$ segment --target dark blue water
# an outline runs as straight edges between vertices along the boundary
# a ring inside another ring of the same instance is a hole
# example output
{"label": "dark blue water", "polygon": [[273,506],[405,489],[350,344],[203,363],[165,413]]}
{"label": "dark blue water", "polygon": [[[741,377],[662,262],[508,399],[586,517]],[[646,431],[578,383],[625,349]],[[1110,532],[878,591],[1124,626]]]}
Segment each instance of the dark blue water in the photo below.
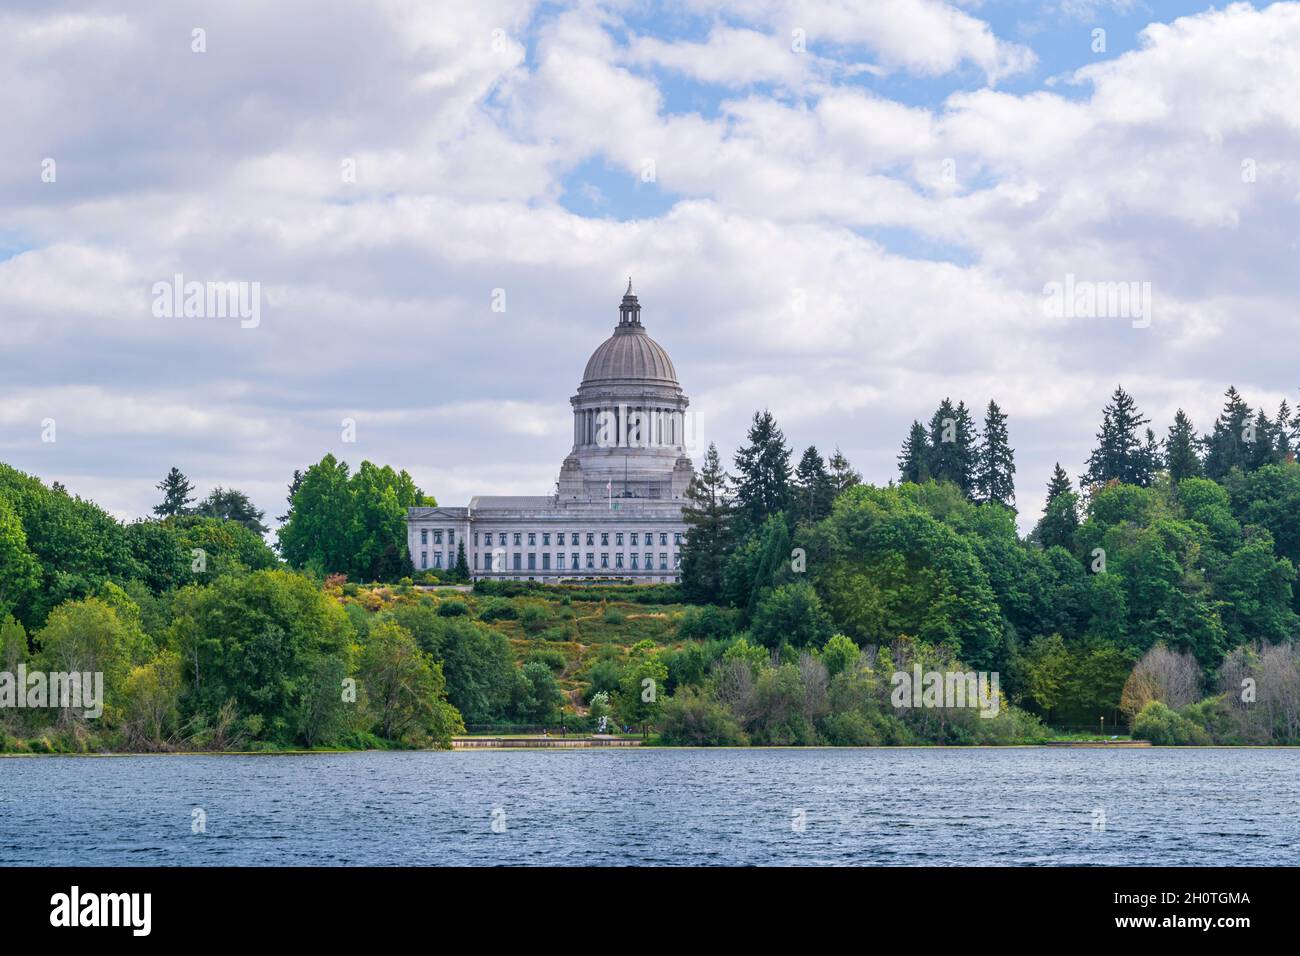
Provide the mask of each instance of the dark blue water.
{"label": "dark blue water", "polygon": [[[1032,749],[539,751],[261,756],[192,756],[0,759],[0,865],[289,864],[321,865],[536,864],[924,864],[1271,865],[1300,863],[1300,750],[1102,750]],[[196,807],[206,815],[206,832],[192,833]]]}

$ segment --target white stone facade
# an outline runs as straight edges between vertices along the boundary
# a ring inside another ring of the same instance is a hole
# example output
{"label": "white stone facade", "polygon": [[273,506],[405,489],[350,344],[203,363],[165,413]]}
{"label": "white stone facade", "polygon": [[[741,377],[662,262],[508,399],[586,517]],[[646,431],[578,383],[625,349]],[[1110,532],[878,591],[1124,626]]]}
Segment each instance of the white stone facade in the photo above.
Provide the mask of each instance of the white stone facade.
{"label": "white stone facade", "polygon": [[681,552],[686,530],[682,517],[686,489],[695,473],[687,451],[691,422],[686,413],[688,403],[667,353],[645,333],[640,321],[640,306],[628,283],[615,333],[592,354],[577,394],[571,400],[574,418],[573,446],[562,465],[554,496],[475,496],[467,507],[411,508],[408,515],[408,546],[415,571],[445,572],[455,565],[462,541],[471,577],[559,582],[620,580],[635,583],[670,583],[679,581]]}

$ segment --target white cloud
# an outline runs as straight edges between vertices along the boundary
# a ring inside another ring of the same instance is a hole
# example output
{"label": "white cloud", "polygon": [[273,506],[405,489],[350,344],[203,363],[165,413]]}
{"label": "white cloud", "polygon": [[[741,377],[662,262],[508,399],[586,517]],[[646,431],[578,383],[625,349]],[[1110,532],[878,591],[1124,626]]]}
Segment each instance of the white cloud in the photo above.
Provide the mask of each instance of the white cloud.
{"label": "white cloud", "polygon": [[[649,332],[671,351],[688,394],[725,453],[739,442],[753,407],[770,404],[796,445],[841,446],[874,481],[888,480],[907,425],[949,394],[981,411],[991,396],[1010,414],[1024,503],[1034,501],[1054,460],[1078,470],[1108,394],[1121,379],[1162,429],[1180,404],[1205,428],[1230,381],[1270,408],[1291,388],[1300,115],[1300,5],[1234,6],[1148,28],[1138,49],[1077,71],[1070,87],[1007,93],[989,85],[1033,60],[969,11],[926,0],[847,2],[696,4],[704,23],[690,40],[629,32],[630,5],[461,4],[437,11],[413,0],[362,13],[349,6],[225,4],[210,16],[208,54],[189,53],[189,17],[170,9],[86,12],[76,1],[5,20],[0,35],[0,100],[8,118],[1,169],[0,342],[23,361],[6,365],[0,443],[6,461],[68,483],[122,513],[147,513],[158,477],[174,464],[208,481],[264,489],[273,514],[290,473],[328,451],[403,465],[447,504],[479,492],[545,493],[567,448],[569,399],[588,355],[611,329],[624,275],[634,274]],[[262,283],[262,326],[152,319],[149,286],[174,274]],[[1040,309],[1042,284],[1070,273],[1085,279],[1152,281],[1157,318],[1146,331],[1121,320],[1048,320]],[[631,190],[648,158],[670,209],[620,218],[620,171]],[[658,70],[724,95],[716,110],[673,111]],[[959,75],[946,99],[928,107],[892,99],[910,76]],[[568,187],[603,205],[588,219],[559,204]],[[61,424],[58,448],[41,446],[38,421],[52,409]],[[568,181],[588,161],[615,171],[608,180]],[[796,24],[808,31],[810,54],[792,57],[787,37]],[[892,75],[878,87],[858,73],[864,58]],[[40,183],[39,158],[58,157],[58,182]],[[357,417],[358,443],[340,442],[341,416]],[[357,182],[340,179],[345,158],[356,159]],[[1242,182],[1242,160],[1254,161],[1255,182]],[[491,311],[498,288],[509,308]]]}

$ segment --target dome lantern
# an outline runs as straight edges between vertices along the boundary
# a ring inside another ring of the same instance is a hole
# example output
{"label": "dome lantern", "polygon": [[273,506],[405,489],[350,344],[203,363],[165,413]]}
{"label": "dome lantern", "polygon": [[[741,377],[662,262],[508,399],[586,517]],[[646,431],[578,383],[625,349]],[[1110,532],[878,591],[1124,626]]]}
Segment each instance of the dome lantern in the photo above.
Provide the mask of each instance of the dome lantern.
{"label": "dome lantern", "polygon": [[620,316],[619,327],[633,326],[640,327],[640,308],[637,297],[632,291],[632,281],[629,275],[628,287],[620,306]]}

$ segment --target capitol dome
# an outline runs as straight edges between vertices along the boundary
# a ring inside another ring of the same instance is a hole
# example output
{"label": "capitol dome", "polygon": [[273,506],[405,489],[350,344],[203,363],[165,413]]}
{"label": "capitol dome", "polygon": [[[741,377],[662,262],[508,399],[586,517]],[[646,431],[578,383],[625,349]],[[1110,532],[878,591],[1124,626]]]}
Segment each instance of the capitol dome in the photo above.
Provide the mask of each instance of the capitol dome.
{"label": "capitol dome", "polygon": [[640,321],[640,306],[629,281],[628,289],[620,306],[620,320],[613,334],[594,351],[585,368],[582,385],[612,382],[652,383],[673,386],[677,385],[676,371],[665,349],[647,335]]}
{"label": "capitol dome", "polygon": [[640,321],[640,306],[629,282],[619,308],[619,320],[613,334],[591,354],[576,394],[570,400],[574,415],[573,448],[563,464],[557,486],[558,500],[572,502],[624,499],[681,500],[695,472],[687,452],[687,411],[689,400],[678,383],[676,370],[665,349],[648,336]]}

